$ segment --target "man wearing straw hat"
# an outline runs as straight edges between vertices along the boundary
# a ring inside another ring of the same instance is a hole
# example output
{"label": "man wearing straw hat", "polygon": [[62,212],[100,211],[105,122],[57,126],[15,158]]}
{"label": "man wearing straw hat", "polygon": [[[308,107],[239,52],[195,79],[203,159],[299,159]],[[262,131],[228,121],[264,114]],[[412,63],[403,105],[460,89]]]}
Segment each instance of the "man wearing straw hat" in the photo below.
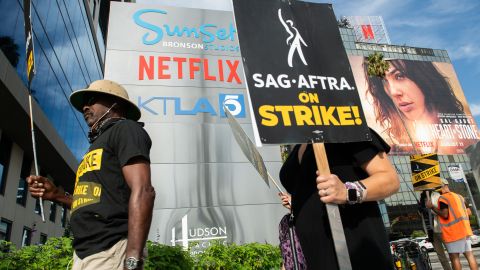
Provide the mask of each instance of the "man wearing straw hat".
{"label": "man wearing straw hat", "polygon": [[449,182],[445,179],[442,178],[441,196],[438,200],[438,207],[434,207],[430,200],[427,201],[426,206],[431,209],[434,213],[438,215],[438,219],[442,234],[443,241],[444,241],[454,270],[462,269],[459,254],[463,253],[466,258],[471,269],[477,270],[478,266],[471,247],[471,240],[468,238],[473,234],[470,225],[468,211],[467,211],[464,199],[461,195],[455,193],[449,190]]}
{"label": "man wearing straw hat", "polygon": [[88,137],[91,144],[77,170],[73,197],[65,193],[62,187],[57,187],[48,179],[41,176],[30,176],[27,180],[32,197],[39,197],[67,205],[71,210],[70,223],[74,238],[73,243],[74,250],[73,269],[143,269],[142,256],[151,222],[155,193],[151,184],[149,155],[151,144],[150,137],[137,121],[141,115],[139,108],[129,100],[126,90],[117,83],[107,80],[93,81],[86,89],[78,90],[71,94],[70,101],[74,108],[83,113],[84,118],[90,129]]}

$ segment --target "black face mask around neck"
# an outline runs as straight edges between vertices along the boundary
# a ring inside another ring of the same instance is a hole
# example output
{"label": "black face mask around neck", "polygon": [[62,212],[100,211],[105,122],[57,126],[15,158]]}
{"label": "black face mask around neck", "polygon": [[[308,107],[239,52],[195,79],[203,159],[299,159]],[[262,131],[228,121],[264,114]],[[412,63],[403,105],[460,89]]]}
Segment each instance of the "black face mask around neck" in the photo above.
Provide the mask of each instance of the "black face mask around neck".
{"label": "black face mask around neck", "polygon": [[107,129],[115,124],[120,121],[125,120],[125,118],[121,117],[110,117],[105,119],[100,122],[93,128],[88,132],[88,139],[90,143],[92,143]]}

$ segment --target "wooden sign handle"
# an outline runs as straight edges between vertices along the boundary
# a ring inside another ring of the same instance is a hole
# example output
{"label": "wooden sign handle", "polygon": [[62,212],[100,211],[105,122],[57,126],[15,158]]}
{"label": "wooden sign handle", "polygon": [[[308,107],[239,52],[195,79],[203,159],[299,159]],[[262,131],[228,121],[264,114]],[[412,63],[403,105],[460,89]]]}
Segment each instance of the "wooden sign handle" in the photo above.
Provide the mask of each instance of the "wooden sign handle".
{"label": "wooden sign handle", "polygon": [[[335,248],[339,269],[344,270],[351,270],[352,268],[350,257],[348,251],[347,244],[339,211],[338,205],[334,204],[326,204],[326,207],[330,226],[333,240]],[[313,143],[313,146],[317,168],[321,175],[326,175],[330,174],[330,170],[326,153],[324,143]]]}

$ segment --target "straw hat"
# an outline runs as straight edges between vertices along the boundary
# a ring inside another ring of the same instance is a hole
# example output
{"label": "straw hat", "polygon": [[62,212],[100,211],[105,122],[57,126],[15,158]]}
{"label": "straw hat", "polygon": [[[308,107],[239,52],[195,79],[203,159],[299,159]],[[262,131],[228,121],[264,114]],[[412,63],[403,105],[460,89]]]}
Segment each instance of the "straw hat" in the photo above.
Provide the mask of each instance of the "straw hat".
{"label": "straw hat", "polygon": [[91,93],[106,94],[125,101],[126,107],[126,118],[136,121],[141,117],[141,113],[139,108],[135,104],[129,100],[128,94],[124,87],[115,82],[108,80],[98,80],[93,82],[85,89],[81,89],[76,91],[71,94],[69,98],[71,103],[78,111],[82,112],[85,103],[84,96]]}

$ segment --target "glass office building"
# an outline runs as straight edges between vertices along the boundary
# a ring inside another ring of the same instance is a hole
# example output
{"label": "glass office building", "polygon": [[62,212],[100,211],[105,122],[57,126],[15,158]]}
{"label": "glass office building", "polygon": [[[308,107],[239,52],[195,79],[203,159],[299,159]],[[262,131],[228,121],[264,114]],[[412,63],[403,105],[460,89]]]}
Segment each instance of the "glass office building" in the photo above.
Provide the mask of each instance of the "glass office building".
{"label": "glass office building", "polygon": [[[81,114],[70,106],[68,98],[72,91],[83,88],[92,81],[103,78],[104,56],[105,52],[104,35],[101,30],[98,18],[102,6],[99,0],[84,1],[80,0],[52,1],[31,0],[31,17],[35,58],[35,73],[30,88],[33,99],[33,115],[36,137],[38,162],[41,175],[46,176],[72,193],[76,167],[89,145],[87,137],[88,129]],[[63,235],[67,217],[66,207],[48,202],[43,202],[46,223],[41,222],[38,202],[29,195],[26,189],[26,177],[34,172],[32,144],[30,130],[26,68],[23,0],[0,0],[0,75],[0,240],[12,241],[17,247],[45,242],[48,237]],[[102,1],[104,6],[109,5],[109,1]]]}
{"label": "glass office building", "polygon": [[[102,68],[103,62],[97,53],[96,42],[103,44],[103,39],[98,40],[92,33],[84,2],[80,0],[71,1],[31,1],[31,18],[34,36],[35,63],[36,74],[33,79],[31,87],[33,96],[66,144],[79,160],[88,145],[87,137],[88,129],[80,113],[76,112],[69,104],[68,98],[72,90],[83,88],[92,81],[103,77]],[[15,69],[26,86],[25,47],[23,8],[23,1],[15,1],[1,0],[0,6],[2,21],[0,25],[0,37],[10,40],[17,46],[18,62]]]}

